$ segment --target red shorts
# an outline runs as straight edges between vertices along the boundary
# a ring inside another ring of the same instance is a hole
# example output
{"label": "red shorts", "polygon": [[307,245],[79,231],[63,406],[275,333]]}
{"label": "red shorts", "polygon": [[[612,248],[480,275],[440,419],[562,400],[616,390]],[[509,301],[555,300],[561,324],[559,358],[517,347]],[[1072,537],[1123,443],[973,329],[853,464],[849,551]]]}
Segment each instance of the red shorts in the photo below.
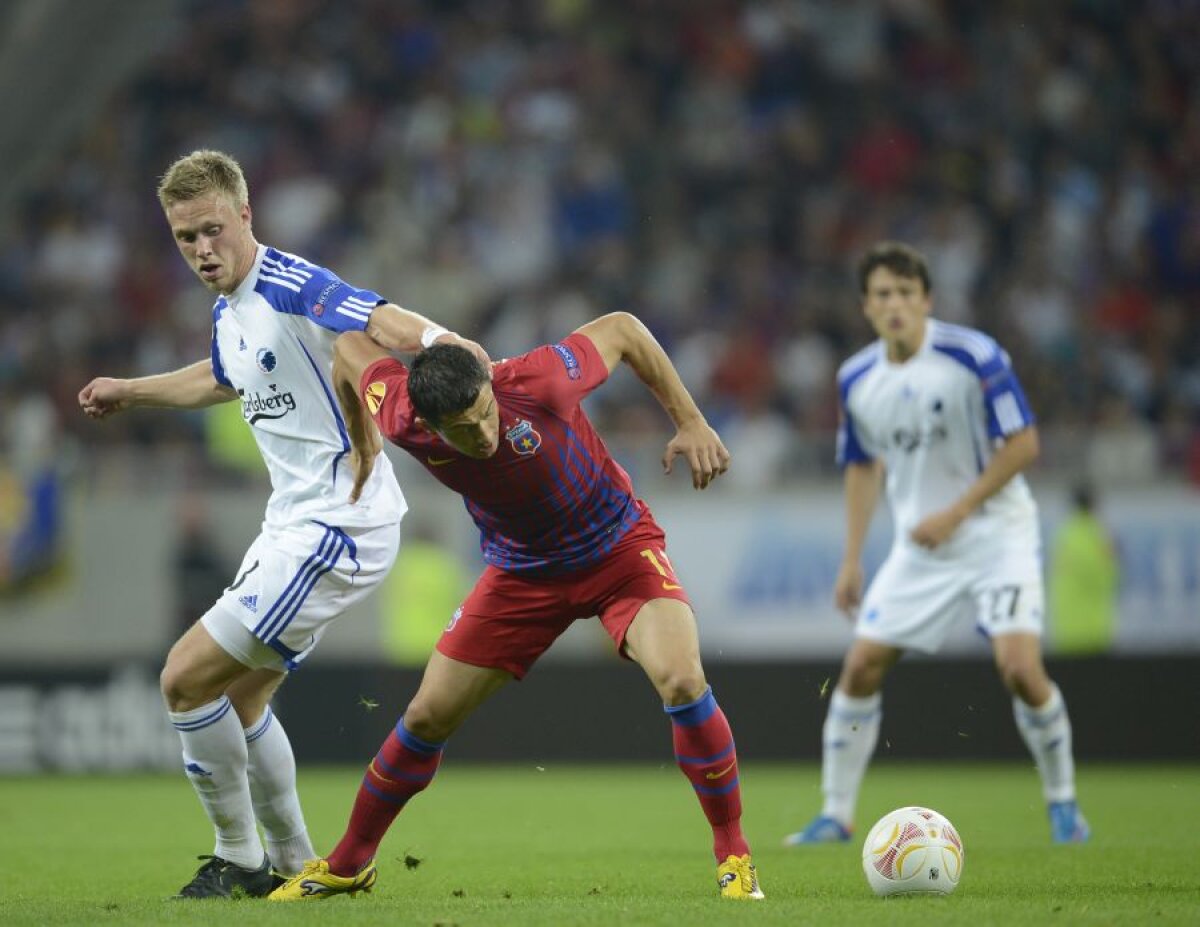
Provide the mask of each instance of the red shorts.
{"label": "red shorts", "polygon": [[439,640],[436,648],[447,657],[473,665],[507,670],[520,680],[536,660],[576,619],[598,616],[620,652],[629,626],[645,602],[668,597],[691,605],[665,553],[665,534],[647,511],[602,562],[595,566],[554,577],[529,578],[488,566]]}

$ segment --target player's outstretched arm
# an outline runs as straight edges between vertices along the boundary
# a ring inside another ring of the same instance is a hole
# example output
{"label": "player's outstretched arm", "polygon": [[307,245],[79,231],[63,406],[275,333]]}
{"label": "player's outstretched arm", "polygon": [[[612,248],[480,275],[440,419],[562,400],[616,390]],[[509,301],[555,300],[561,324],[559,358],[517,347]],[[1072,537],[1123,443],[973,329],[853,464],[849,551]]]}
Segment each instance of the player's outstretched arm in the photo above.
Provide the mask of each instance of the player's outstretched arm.
{"label": "player's outstretched arm", "polygon": [[100,377],[93,380],[80,391],[78,399],[84,413],[94,419],[101,419],[133,407],[151,406],[186,409],[198,409],[234,399],[238,393],[217,381],[213,375],[211,360],[205,359],[174,372],[132,379]]}
{"label": "player's outstretched arm", "polygon": [[1030,426],[1008,436],[976,480],[954,504],[923,519],[911,532],[912,540],[925,548],[933,548],[945,542],[967,517],[1036,459],[1040,451],[1040,443],[1036,426]]}
{"label": "player's outstretched arm", "polygon": [[665,472],[670,473],[674,457],[683,455],[691,469],[694,489],[704,489],[719,475],[728,469],[731,456],[718,435],[708,424],[666,353],[643,323],[630,313],[615,311],[578,328],[578,332],[587,336],[597,348],[610,372],[620,363],[625,362],[648,387],[676,425],[677,433],[668,443],[662,460]]}
{"label": "player's outstretched arm", "polygon": [[378,430],[368,414],[359,395],[359,390],[363,374],[373,363],[391,356],[368,336],[358,332],[346,332],[335,341],[332,375],[336,394],[346,420],[348,434],[351,444],[351,466],[354,473],[354,481],[350,496],[351,503],[357,501],[365,484],[373,469],[375,458],[382,450],[382,440]]}
{"label": "player's outstretched arm", "polygon": [[368,321],[366,333],[377,345],[392,351],[415,353],[436,343],[457,344],[471,351],[490,371],[491,360],[484,348],[476,342],[466,339],[423,316],[392,303],[384,303],[375,307]]}
{"label": "player's outstretched arm", "polygon": [[849,616],[854,616],[860,603],[864,584],[864,573],[862,565],[862,553],[872,516],[879,498],[884,467],[877,461],[847,463],[844,472],[846,539],[842,562],[835,581],[834,598],[836,607]]}

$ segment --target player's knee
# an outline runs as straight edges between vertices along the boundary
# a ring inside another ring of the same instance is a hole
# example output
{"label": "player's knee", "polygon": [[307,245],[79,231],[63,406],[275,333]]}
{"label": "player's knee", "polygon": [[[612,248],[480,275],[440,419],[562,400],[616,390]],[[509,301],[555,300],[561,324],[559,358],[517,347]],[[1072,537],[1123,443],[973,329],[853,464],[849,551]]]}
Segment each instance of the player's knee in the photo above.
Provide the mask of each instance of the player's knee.
{"label": "player's knee", "polygon": [[249,727],[257,721],[262,718],[267,706],[269,698],[260,693],[251,694],[230,692],[229,695],[233,708],[243,727]]}
{"label": "player's knee", "polygon": [[188,710],[190,700],[191,690],[186,670],[179,662],[169,657],[160,674],[160,690],[169,709],[173,711]]}
{"label": "player's knee", "polygon": [[702,696],[707,687],[707,683],[702,671],[696,667],[667,672],[655,681],[656,688],[665,705],[673,706],[690,704]]}
{"label": "player's knee", "polygon": [[454,725],[452,720],[444,716],[428,702],[417,697],[409,704],[404,713],[402,722],[405,729],[417,737],[430,743],[442,743],[453,733]]}
{"label": "player's knee", "polygon": [[168,658],[160,674],[160,690],[169,710],[175,712],[188,711],[206,704],[220,696],[221,691],[209,691],[198,678],[192,667],[172,653]]}
{"label": "player's knee", "polygon": [[887,667],[883,662],[864,659],[848,661],[844,667],[837,687],[849,696],[859,698],[871,696],[881,688]]}
{"label": "player's knee", "polygon": [[998,665],[998,672],[1005,687],[1012,693],[1028,701],[1030,696],[1040,687],[1040,681],[1044,676],[1044,672],[1039,664],[1020,659],[1001,660]]}

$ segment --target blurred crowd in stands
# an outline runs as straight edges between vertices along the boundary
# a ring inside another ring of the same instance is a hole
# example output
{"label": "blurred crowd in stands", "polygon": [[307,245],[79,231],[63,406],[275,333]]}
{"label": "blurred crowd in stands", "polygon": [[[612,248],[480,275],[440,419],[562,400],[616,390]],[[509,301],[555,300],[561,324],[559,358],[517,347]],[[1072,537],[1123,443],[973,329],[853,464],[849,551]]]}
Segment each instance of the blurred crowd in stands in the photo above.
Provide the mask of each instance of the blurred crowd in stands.
{"label": "blurred crowd in stands", "polygon": [[[77,413],[75,393],[93,374],[140,375],[182,366],[208,353],[212,301],[176,254],[153,189],[172,159],[200,146],[234,152],[247,172],[258,240],[302,255],[483,342],[496,357],[518,353],[612,309],[632,310],[653,329],[736,456],[730,479],[750,486],[832,469],[836,364],[871,337],[858,308],[854,260],[882,237],[912,242],[931,260],[937,316],[985,329],[1006,344],[1048,436],[1045,467],[1086,467],[1101,486],[1179,476],[1200,481],[1200,4],[1191,0],[994,0],[424,0],[210,0],[192,5],[178,39],[99,113],[88,131],[44,176],[0,239],[0,420],[32,396],[51,396],[65,435],[94,444],[204,448],[200,416],[128,416],[97,429]],[[628,376],[592,400],[601,427],[621,447],[649,434],[658,453],[667,424],[644,389]]]}

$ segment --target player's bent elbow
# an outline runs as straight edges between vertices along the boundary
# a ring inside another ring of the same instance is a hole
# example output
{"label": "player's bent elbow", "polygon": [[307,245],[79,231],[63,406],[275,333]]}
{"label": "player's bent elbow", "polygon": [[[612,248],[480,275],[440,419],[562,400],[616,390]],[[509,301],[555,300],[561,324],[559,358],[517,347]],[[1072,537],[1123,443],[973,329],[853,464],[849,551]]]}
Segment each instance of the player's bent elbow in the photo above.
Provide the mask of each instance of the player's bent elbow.
{"label": "player's bent elbow", "polygon": [[360,374],[366,365],[366,358],[371,349],[376,347],[374,342],[365,333],[355,331],[342,333],[334,342],[333,357],[335,379],[353,379],[356,374]]}
{"label": "player's bent elbow", "polygon": [[611,371],[623,360],[629,359],[639,342],[639,335],[649,334],[638,318],[627,311],[615,311],[596,318],[577,329],[578,333],[585,335],[590,339],[602,356],[607,367]]}

